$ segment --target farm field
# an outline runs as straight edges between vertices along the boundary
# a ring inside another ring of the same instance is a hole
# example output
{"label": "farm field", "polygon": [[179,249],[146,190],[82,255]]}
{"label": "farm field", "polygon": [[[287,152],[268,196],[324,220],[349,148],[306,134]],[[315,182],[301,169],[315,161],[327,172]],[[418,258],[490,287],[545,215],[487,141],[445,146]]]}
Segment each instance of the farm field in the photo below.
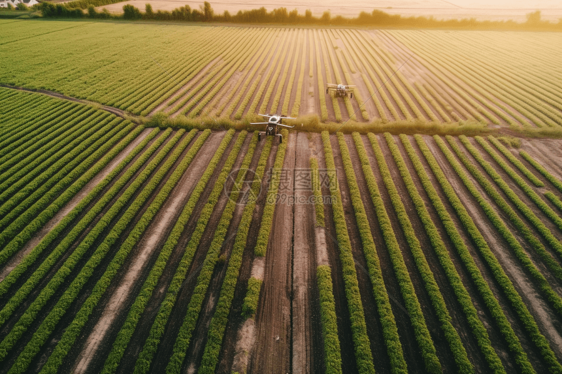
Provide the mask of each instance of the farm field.
{"label": "farm field", "polygon": [[[0,74],[0,84],[48,90],[118,108],[136,115],[150,116],[160,111],[174,118],[196,118],[208,122],[221,119],[242,120],[264,112],[297,116],[317,115],[321,122],[393,123],[397,122],[450,123],[482,122],[492,126],[523,128],[559,128],[562,124],[562,104],[558,81],[562,79],[558,61],[562,52],[560,33],[530,32],[378,30],[264,27],[237,27],[142,23],[119,23],[68,21],[32,21],[0,20],[0,51],[6,63]],[[328,83],[343,83],[355,85],[353,98],[335,98],[325,92]]]}
{"label": "farm field", "polygon": [[[0,373],[147,373],[151,372],[346,373],[472,373],[562,373],[562,140],[520,138],[520,146],[505,138],[487,137],[287,132],[282,143],[270,137],[258,141],[257,132],[196,130],[143,127],[96,106],[0,87]],[[395,35],[409,41],[408,31]]]}

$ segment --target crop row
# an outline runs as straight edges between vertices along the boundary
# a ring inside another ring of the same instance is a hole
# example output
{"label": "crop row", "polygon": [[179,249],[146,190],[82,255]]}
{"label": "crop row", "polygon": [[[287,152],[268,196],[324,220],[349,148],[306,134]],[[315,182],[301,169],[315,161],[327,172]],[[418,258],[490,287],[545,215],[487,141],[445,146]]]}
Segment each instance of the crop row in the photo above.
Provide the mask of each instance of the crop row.
{"label": "crop row", "polygon": [[524,151],[520,151],[519,153],[522,158],[523,158],[530,164],[541,174],[550,182],[561,192],[562,192],[562,182],[554,176],[549,172],[526,152]]}
{"label": "crop row", "polygon": [[[18,250],[61,209],[104,167],[108,164],[116,154],[110,150],[114,145],[128,133],[132,132],[139,133],[140,129],[135,130],[135,125],[129,124],[111,138],[102,137],[101,141],[94,144],[96,148],[92,148],[92,152],[86,160],[59,181],[61,188],[52,189],[40,198],[30,207],[16,218],[10,224],[0,235],[0,240],[5,246],[0,252],[0,263],[4,263]],[[113,157],[103,157],[109,152]],[[129,142],[132,138],[127,137]],[[122,143],[123,148],[126,143]],[[66,190],[62,189],[67,186]]]}
{"label": "crop row", "polygon": [[[245,250],[248,236],[253,214],[257,201],[256,199],[250,199],[246,204],[242,213],[241,220],[237,228],[237,232],[228,262],[228,266],[214,313],[207,332],[207,339],[199,371],[201,373],[214,373],[223,339],[230,310],[242,263],[242,257]],[[267,143],[262,152],[256,171],[256,177],[251,186],[251,193],[257,193],[261,183],[261,179],[265,170],[265,166],[272,146]],[[252,141],[252,151],[247,154],[244,159],[241,170],[247,169],[251,161],[257,140],[255,132]],[[228,203],[230,205],[239,200],[241,195],[249,191],[234,190]],[[235,188],[240,188],[240,182],[245,175],[240,172],[235,183]]]}
{"label": "crop row", "polygon": [[135,300],[130,308],[127,316],[113,344],[113,347],[104,363],[103,374],[113,373],[117,370],[120,362],[134,332],[140,318],[153,294],[154,289],[158,283],[166,267],[169,258],[179,241],[180,237],[193,213],[195,207],[213,174],[220,159],[219,154],[225,151],[224,147],[218,150],[210,161],[208,166],[190,195],[175,224],[151,269],[149,274]]}
{"label": "crop row", "polygon": [[[414,184],[412,176],[407,172],[403,157],[397,152],[395,143],[390,143],[394,158],[400,170],[413,203],[426,231],[435,252],[467,320],[478,343],[480,349],[487,362],[489,369],[495,373],[506,373],[502,363],[494,349],[485,326],[481,320],[469,294],[463,283],[461,278],[455,267],[443,240],[435,224],[432,220],[424,201]],[[451,232],[451,239],[458,243],[460,249],[463,245],[454,226],[420,160],[406,135],[401,135],[400,138],[424,189],[435,206],[437,212],[447,232]]]}
{"label": "crop row", "polygon": [[[180,131],[165,146],[125,191],[82,241],[48,283],[41,291],[39,295],[29,306],[12,329],[0,344],[0,360],[3,360],[9,351],[37,317],[39,313],[63,283],[85,254],[94,244],[94,240],[107,228],[118,215],[121,210],[150,176],[159,164],[182,136],[184,131]],[[109,246],[117,240],[118,234],[124,230],[127,223],[134,217],[134,213],[142,207],[137,204],[142,201],[138,196],[116,224],[112,225],[112,235],[106,236],[103,243],[97,247],[95,251],[67,291],[73,292],[75,283],[81,290],[83,277],[89,278],[94,268],[98,266],[107,253]],[[44,340],[43,334],[36,333],[37,339]],[[25,361],[25,352],[19,357]],[[17,369],[17,365],[13,365],[13,370]],[[64,296],[59,302],[64,302]],[[150,187],[145,191],[152,191]],[[10,306],[11,302],[6,305]]]}
{"label": "crop row", "polygon": [[342,373],[340,344],[338,336],[337,325],[337,317],[335,307],[335,302],[333,292],[331,269],[328,265],[317,266],[317,282],[320,300],[320,311],[322,323],[322,333],[324,344],[325,365],[327,374],[335,374]]}
{"label": "crop row", "polygon": [[[356,220],[363,246],[363,251],[367,264],[379,315],[388,355],[390,359],[392,373],[404,373],[408,372],[401,344],[395,318],[393,314],[388,293],[384,281],[379,259],[370,226],[355,177],[348,150],[344,143],[340,143],[340,147],[349,189]],[[376,182],[363,142],[359,134],[353,134],[356,149],[358,153],[364,175],[385,240],[389,240],[395,234],[388,231],[393,229],[389,225],[390,221],[384,208]],[[344,141],[343,136],[339,135],[340,142]]]}
{"label": "crop row", "polygon": [[[339,187],[334,183],[330,183],[330,192],[332,196],[332,207],[341,264],[346,296],[350,318],[352,334],[357,365],[359,372],[364,373],[373,373],[375,372],[365,318],[352,251],[351,244],[349,236]],[[330,139],[329,132],[323,131],[322,136],[326,166],[327,170],[336,170]]]}
{"label": "crop row", "polygon": [[[535,373],[518,338],[494,294],[482,274],[447,210],[438,195],[435,187],[428,183],[424,183],[423,186],[437,211],[454,246],[460,258],[500,331],[508,345],[509,349],[514,356],[520,371],[526,373]],[[507,278],[478,229],[435,158],[421,136],[415,135],[416,142],[436,178],[444,193],[470,237],[474,242],[486,261],[498,273],[495,277],[501,279],[502,283],[509,284]],[[450,163],[454,168],[456,163],[448,149],[442,150]],[[440,138],[436,138],[439,144]],[[422,171],[418,166],[417,170]]]}
{"label": "crop row", "polygon": [[[147,228],[154,218],[197,154],[200,148],[195,144],[187,153],[164,184],[134,227],[106,269],[103,275],[97,282],[92,291],[71,323],[66,329],[52,353],[40,373],[56,373],[92,313],[113,279],[126,260],[128,255],[140,240]],[[166,164],[161,167],[151,181],[151,185],[158,185],[171,167],[181,155],[187,145],[195,135],[195,130],[181,142],[166,161]]]}
{"label": "crop row", "polygon": [[[134,373],[146,373],[150,368],[152,361],[166,328],[167,322],[177,299],[178,294],[197,249],[200,243],[208,223],[215,207],[223,190],[223,186],[234,161],[230,159],[221,172],[206,203],[201,212],[195,228],[192,232],[191,237],[186,247],[181,261],[181,265],[177,267],[173,278],[167,290],[165,298],[162,302],[160,307],[151,327],[149,334],[137,359],[134,369]],[[227,132],[220,145],[217,153],[222,155],[235,134],[233,130]],[[197,294],[197,285],[190,301],[190,305]],[[199,275],[203,274],[204,266]],[[236,153],[240,152],[238,147]],[[181,336],[181,329],[178,338]]]}
{"label": "crop row", "polygon": [[[23,373],[45,343],[89,279],[111,250],[115,243],[158,187],[193,138],[188,136],[181,139],[183,132],[179,130],[176,136],[179,142],[176,148],[173,140],[167,143],[163,149],[166,159],[135,198],[125,212],[113,226],[105,239],[96,249],[54,307],[45,318],[13,365],[9,372],[14,373]],[[128,254],[139,240],[159,208],[167,198],[169,193],[177,182],[192,159],[188,158],[166,182],[156,195],[148,207],[134,226],[121,246],[117,251],[103,274],[58,343],[45,367],[43,372],[56,372],[68,351],[111,281],[125,261]],[[192,147],[190,151],[196,151],[197,147]]]}
{"label": "crop row", "polygon": [[[417,267],[436,314],[439,320],[446,339],[448,342],[456,364],[458,372],[470,373],[475,371],[469,360],[466,352],[458,334],[451,322],[452,320],[438,285],[426,259],[419,241],[415,235],[415,231],[410,221],[400,195],[390,175],[387,164],[382,166],[381,171],[385,183],[406,238],[408,242]],[[405,182],[406,188],[410,191],[414,190],[415,186],[408,169],[392,136],[388,133],[385,134],[386,141],[400,173]]]}
{"label": "crop row", "polygon": [[[25,256],[22,260],[6,277],[0,284],[0,296],[4,295],[8,290],[17,280],[59,236],[100,194],[123,170],[146,146],[160,131],[155,129],[140,143],[89,193],[81,200],[79,204],[62,219],[33,249],[30,253]],[[111,160],[143,130],[139,127],[137,131],[134,131],[92,168],[92,171],[102,169],[98,165],[103,165]],[[101,205],[95,205],[88,211],[92,220],[98,213],[94,213]],[[66,235],[66,239],[72,237],[75,233],[80,231],[79,224]],[[54,252],[42,262],[41,268],[52,262],[52,257]],[[6,253],[13,252],[19,248],[14,249],[10,248]],[[80,221],[89,224],[90,220]],[[140,167],[144,162],[136,164]],[[100,201],[103,201],[104,197],[100,197]],[[117,188],[112,191],[118,192]],[[117,181],[114,183],[118,184],[121,182]]]}
{"label": "crop row", "polygon": [[312,185],[313,192],[315,197],[315,220],[316,226],[325,227],[325,218],[324,207],[322,201],[322,195],[320,179],[319,171],[318,166],[318,161],[315,157],[311,157],[310,162]]}
{"label": "crop row", "polygon": [[[504,238],[530,276],[537,282],[541,290],[552,304],[559,314],[562,312],[562,300],[551,288],[549,284],[527,255],[521,245],[489,203],[480,194],[466,175],[460,168],[456,168],[457,173],[498,231]],[[493,201],[497,204],[523,236],[531,245],[543,261],[556,277],[560,279],[562,275],[562,269],[547,251],[540,241],[534,236],[532,232],[518,216],[516,213],[486,179],[483,174],[478,171],[466,156],[462,153],[460,149],[453,139],[449,138],[449,143],[461,161]]]}
{"label": "crop row", "polygon": [[[562,367],[557,360],[545,337],[541,334],[535,321],[525,304],[488,245],[485,239],[478,230],[466,211],[464,207],[458,205],[459,201],[457,195],[456,198],[448,196],[451,202],[461,219],[473,241],[476,245],[483,259],[491,270],[494,277],[497,283],[502,290],[509,301],[513,309],[519,317],[532,340],[543,357],[543,360],[553,372],[559,372]],[[436,136],[435,139],[451,165],[459,167],[457,162],[440,137]],[[518,357],[517,361],[519,365],[530,366],[526,357],[525,352],[517,352]],[[511,349],[514,342],[513,338],[506,339]],[[531,371],[522,367],[522,371]],[[521,359],[525,354],[525,362]],[[444,183],[441,179],[439,183]]]}
{"label": "crop row", "polygon": [[[198,276],[194,291],[191,296],[182,325],[179,330],[174,346],[172,355],[170,358],[166,369],[167,373],[179,373],[184,359],[204,301],[214,270],[225,241],[236,207],[236,201],[232,195],[228,199],[226,207],[223,210],[217,227],[214,232],[212,240]],[[219,194],[221,193],[220,189],[225,184],[240,151],[243,143],[243,139],[239,139],[229,158],[217,180]],[[245,176],[247,172],[247,168],[243,167],[237,172],[237,177],[235,182],[239,183]],[[244,160],[248,166],[252,156],[247,154]],[[213,198],[213,191],[210,196],[209,201]],[[205,212],[205,208],[203,209],[202,216]],[[247,133],[244,133],[244,139]]]}
{"label": "crop row", "polygon": [[[523,202],[501,177],[497,172],[482,156],[479,152],[469,141],[466,137],[460,136],[461,141],[475,159],[484,169],[496,184],[515,205],[547,241],[560,257],[562,257],[562,244],[535,214],[528,205]],[[553,218],[555,222],[560,220],[557,214],[549,207],[544,202],[523,180],[520,185],[527,194],[535,198],[531,199],[538,203],[539,207],[543,207],[544,211],[549,212],[549,218]],[[504,167],[509,168],[516,178],[521,178],[498,157],[499,162],[503,163]],[[452,142],[453,138],[448,138],[450,142]],[[494,151],[489,148],[486,150]]]}

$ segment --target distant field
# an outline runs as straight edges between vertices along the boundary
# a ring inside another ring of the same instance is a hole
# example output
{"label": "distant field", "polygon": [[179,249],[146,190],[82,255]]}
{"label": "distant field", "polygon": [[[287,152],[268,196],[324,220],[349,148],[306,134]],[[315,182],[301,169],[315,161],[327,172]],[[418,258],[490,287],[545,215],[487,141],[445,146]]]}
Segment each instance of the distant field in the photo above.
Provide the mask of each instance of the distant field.
{"label": "distant field", "polygon": [[[555,127],[562,125],[560,81],[562,74],[558,63],[562,54],[562,33],[409,31],[323,29],[253,28],[181,25],[43,21],[0,21],[0,51],[6,63],[0,74],[0,83],[47,89],[117,107],[136,114],[149,115],[161,110],[171,115],[228,117],[238,119],[250,114],[267,112],[293,115],[318,114],[323,121],[344,121],[351,117],[361,121],[383,121],[416,120],[441,123],[474,120],[502,126]],[[357,85],[353,99],[334,98],[325,93],[326,84],[340,82]]]}

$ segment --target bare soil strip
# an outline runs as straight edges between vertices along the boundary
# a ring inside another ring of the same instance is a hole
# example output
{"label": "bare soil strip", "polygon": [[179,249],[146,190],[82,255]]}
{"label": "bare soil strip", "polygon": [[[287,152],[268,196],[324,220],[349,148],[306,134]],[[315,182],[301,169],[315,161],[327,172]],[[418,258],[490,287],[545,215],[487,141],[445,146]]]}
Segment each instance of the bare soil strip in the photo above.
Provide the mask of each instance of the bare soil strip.
{"label": "bare soil strip", "polygon": [[[312,190],[303,188],[297,179],[300,168],[304,171],[309,169],[309,160],[310,156],[309,143],[306,133],[300,132],[296,138],[296,170],[294,174],[295,179],[293,182],[295,186],[294,227],[293,269],[293,287],[292,320],[293,338],[292,373],[297,374],[313,373],[318,371],[315,365],[315,360],[322,356],[323,347],[314,346],[312,320],[313,308],[312,290],[315,284],[316,272],[314,214],[314,205],[307,203],[313,195]],[[314,354],[317,349],[320,354]]]}
{"label": "bare soil strip", "polygon": [[67,214],[74,209],[85,196],[101,181],[149,134],[153,129],[146,129],[124,149],[99,173],[78,192],[52,219],[43,226],[41,230],[36,233],[32,239],[30,239],[24,247],[10,259],[0,272],[0,282],[14,269],[33,248],[38,245],[41,241]]}
{"label": "bare soil strip", "polygon": [[144,270],[157,249],[161,247],[187,199],[219,145],[225,133],[223,132],[209,138],[196,158],[186,171],[184,175],[172,192],[170,196],[149,227],[135,250],[136,255],[128,261],[128,269],[123,269],[124,275],[106,305],[96,325],[87,340],[73,369],[73,373],[85,373],[98,348],[116,321],[120,311],[126,310],[125,305],[130,296],[135,284],[139,284],[141,275],[146,272]]}

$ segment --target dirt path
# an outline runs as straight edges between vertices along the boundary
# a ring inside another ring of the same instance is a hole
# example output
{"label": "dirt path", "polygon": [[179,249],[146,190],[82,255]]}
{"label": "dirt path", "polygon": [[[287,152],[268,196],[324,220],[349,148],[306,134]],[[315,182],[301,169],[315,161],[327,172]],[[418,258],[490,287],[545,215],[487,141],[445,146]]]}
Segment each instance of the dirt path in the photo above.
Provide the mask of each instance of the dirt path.
{"label": "dirt path", "polygon": [[146,129],[127,146],[100,172],[77,193],[72,199],[27,242],[23,248],[14,255],[0,271],[0,282],[16,267],[31,250],[37,246],[50,231],[80,203],[84,197],[94,189],[96,185],[102,181],[151,131],[153,129]]}
{"label": "dirt path", "polygon": [[[265,261],[265,271],[258,309],[256,313],[256,339],[255,350],[252,356],[248,373],[275,373],[284,374],[291,371],[291,345],[292,337],[291,330],[292,318],[291,314],[292,280],[293,206],[286,201],[277,203]],[[295,164],[296,132],[289,133],[288,144],[283,169],[288,170],[294,170]],[[279,194],[285,194],[289,199],[294,196],[293,184],[283,183],[279,189]]]}
{"label": "dirt path", "polygon": [[[0,87],[2,87],[22,91],[43,94],[52,97],[79,103],[87,105],[98,105],[98,103],[91,102],[86,100],[79,99],[67,96],[53,91],[41,89],[30,89],[22,87],[3,84],[0,84]],[[125,119],[129,119],[139,123],[140,121],[136,116],[121,109],[105,105],[101,105],[99,109],[109,112],[117,116]]]}
{"label": "dirt path", "polygon": [[116,321],[120,311],[124,310],[125,303],[130,299],[131,290],[138,281],[155,251],[162,246],[177,217],[181,212],[181,208],[185,203],[207,166],[224,136],[225,132],[221,132],[207,140],[203,148],[184,174],[178,184],[171,193],[165,204],[151,223],[137,247],[135,257],[128,260],[128,269],[113,293],[83,348],[76,364],[73,369],[73,373],[85,373],[99,346]]}
{"label": "dirt path", "polygon": [[[316,264],[315,251],[314,205],[306,203],[313,195],[312,190],[302,186],[297,179],[302,168],[302,176],[309,167],[310,150],[307,133],[300,132],[296,138],[296,159],[295,186],[294,229],[293,268],[293,295],[292,312],[293,320],[292,324],[293,336],[292,374],[298,374],[313,373],[318,371],[315,364],[315,359],[322,357],[323,346],[314,345],[319,341],[314,339],[314,334],[312,314],[316,311],[312,310],[313,302],[313,291],[317,291],[315,285]],[[316,336],[321,331],[316,328]]]}

